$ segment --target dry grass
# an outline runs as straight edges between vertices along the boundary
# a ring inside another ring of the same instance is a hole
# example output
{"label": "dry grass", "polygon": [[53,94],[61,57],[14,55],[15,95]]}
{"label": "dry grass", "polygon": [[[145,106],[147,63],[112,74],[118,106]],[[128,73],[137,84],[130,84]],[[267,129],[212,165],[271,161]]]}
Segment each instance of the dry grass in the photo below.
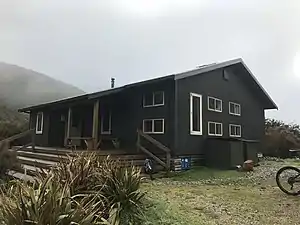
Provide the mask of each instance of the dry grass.
{"label": "dry grass", "polygon": [[[212,225],[218,224],[227,225],[255,224],[276,225],[274,224],[287,225],[299,224],[300,218],[299,207],[300,209],[300,197],[288,197],[277,188],[274,180],[277,169],[284,165],[289,164],[299,165],[298,162],[289,160],[284,162],[265,162],[259,167],[257,167],[254,173],[246,174],[233,171],[227,171],[229,172],[198,169],[194,171],[190,171],[186,174],[176,176],[170,179],[163,179],[150,183],[144,184],[143,188],[148,191],[148,196],[154,204],[150,208],[147,214],[148,220],[147,224],[167,224]],[[206,174],[213,174],[214,178],[204,175]]]}

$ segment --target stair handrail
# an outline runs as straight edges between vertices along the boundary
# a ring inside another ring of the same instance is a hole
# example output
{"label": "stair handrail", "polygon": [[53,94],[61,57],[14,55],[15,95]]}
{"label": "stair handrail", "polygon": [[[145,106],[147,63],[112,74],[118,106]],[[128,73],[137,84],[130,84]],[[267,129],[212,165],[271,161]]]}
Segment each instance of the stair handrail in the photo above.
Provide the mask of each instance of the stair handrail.
{"label": "stair handrail", "polygon": [[[142,132],[141,130],[137,129],[137,147],[154,159],[157,162],[166,168],[168,172],[170,170],[171,158],[171,150],[160,142],[155,139],[149,135]],[[142,137],[144,138],[166,153],[166,163],[165,163],[160,159],[152,153],[147,149],[141,145],[141,141],[140,137]]]}
{"label": "stair handrail", "polygon": [[159,148],[165,152],[171,152],[171,150],[160,142],[155,139],[149,135],[144,133],[140,130],[137,131],[139,135],[143,137],[153,144],[157,146]]}
{"label": "stair handrail", "polygon": [[[34,131],[35,131],[34,129],[30,129],[28,130],[27,130],[18,134],[16,134],[12,136],[7,138],[0,141],[0,145],[1,144],[5,142],[6,142],[10,145],[11,142],[24,137],[28,135],[29,134],[31,134],[31,141],[30,143],[32,146],[33,151],[35,148],[35,135]],[[28,146],[28,143],[23,146],[21,147]]]}

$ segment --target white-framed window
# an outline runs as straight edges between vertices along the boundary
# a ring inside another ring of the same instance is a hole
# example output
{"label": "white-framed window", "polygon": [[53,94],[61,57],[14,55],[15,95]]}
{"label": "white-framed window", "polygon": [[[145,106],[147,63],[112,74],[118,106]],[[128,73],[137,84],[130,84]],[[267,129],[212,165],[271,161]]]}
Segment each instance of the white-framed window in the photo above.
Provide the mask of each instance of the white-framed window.
{"label": "white-framed window", "polygon": [[218,112],[222,112],[222,100],[221,100],[217,98],[208,96],[208,110]]}
{"label": "white-framed window", "polygon": [[229,136],[232,137],[241,137],[241,125],[231,124],[229,124]]}
{"label": "white-framed window", "polygon": [[163,134],[164,132],[164,119],[144,119],[143,122],[143,131],[144,133],[153,134]]}
{"label": "white-framed window", "polygon": [[223,134],[223,128],[222,123],[216,122],[208,122],[208,135],[213,136],[222,136]]}
{"label": "white-framed window", "polygon": [[36,118],[36,134],[42,134],[43,132],[43,112],[38,112]]}
{"label": "white-framed window", "polygon": [[109,110],[104,110],[101,115],[100,118],[101,116],[101,134],[111,134],[111,119],[112,121],[111,115],[111,111]]}
{"label": "white-framed window", "polygon": [[239,116],[241,115],[241,105],[237,103],[231,102],[229,102],[229,114]]}
{"label": "white-framed window", "polygon": [[143,107],[147,107],[162,106],[164,105],[164,92],[162,91],[156,91],[158,92],[153,92],[148,94],[144,94],[143,99]]}
{"label": "white-framed window", "polygon": [[190,134],[193,135],[202,135],[202,95],[197,94],[193,93],[190,93]]}

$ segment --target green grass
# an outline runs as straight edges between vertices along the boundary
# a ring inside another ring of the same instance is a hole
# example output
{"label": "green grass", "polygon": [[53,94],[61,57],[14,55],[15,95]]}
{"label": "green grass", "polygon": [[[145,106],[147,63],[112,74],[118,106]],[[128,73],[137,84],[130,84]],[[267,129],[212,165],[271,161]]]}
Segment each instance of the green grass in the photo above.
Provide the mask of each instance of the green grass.
{"label": "green grass", "polygon": [[222,170],[212,169],[204,167],[197,167],[193,169],[175,174],[171,177],[171,180],[176,181],[194,181],[212,179],[234,179],[239,178],[244,176],[244,174],[236,171],[234,170]]}
{"label": "green grass", "polygon": [[[289,165],[295,162],[291,160],[277,164],[276,162],[266,163],[259,167],[251,174],[233,171],[223,171],[204,168],[198,168],[178,174],[174,175],[170,178],[155,179],[155,181],[144,183],[142,187],[147,193],[148,201],[152,203],[145,215],[147,225],[162,224],[170,224],[179,225],[183,224],[196,225],[214,225],[218,224],[227,225],[254,224],[274,225],[275,224],[285,225],[299,224],[300,218],[299,207],[300,209],[300,199],[297,197],[290,197],[281,192],[276,186],[273,175],[267,175],[267,177],[260,181],[259,178],[265,171],[276,170],[278,166]],[[213,185],[206,181],[212,181]],[[275,170],[273,165],[277,165]],[[238,180],[241,182],[234,183]],[[259,177],[254,179],[255,176]]]}

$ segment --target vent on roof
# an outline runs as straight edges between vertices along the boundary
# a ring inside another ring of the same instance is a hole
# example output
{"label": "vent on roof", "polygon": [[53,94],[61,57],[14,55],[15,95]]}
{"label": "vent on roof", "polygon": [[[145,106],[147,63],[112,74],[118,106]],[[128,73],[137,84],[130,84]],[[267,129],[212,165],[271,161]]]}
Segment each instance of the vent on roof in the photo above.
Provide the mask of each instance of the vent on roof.
{"label": "vent on roof", "polygon": [[115,78],[111,78],[111,88],[114,88],[115,86]]}
{"label": "vent on roof", "polygon": [[212,64],[208,64],[197,66],[197,68],[202,68],[206,67],[217,64],[215,63],[210,63]]}

